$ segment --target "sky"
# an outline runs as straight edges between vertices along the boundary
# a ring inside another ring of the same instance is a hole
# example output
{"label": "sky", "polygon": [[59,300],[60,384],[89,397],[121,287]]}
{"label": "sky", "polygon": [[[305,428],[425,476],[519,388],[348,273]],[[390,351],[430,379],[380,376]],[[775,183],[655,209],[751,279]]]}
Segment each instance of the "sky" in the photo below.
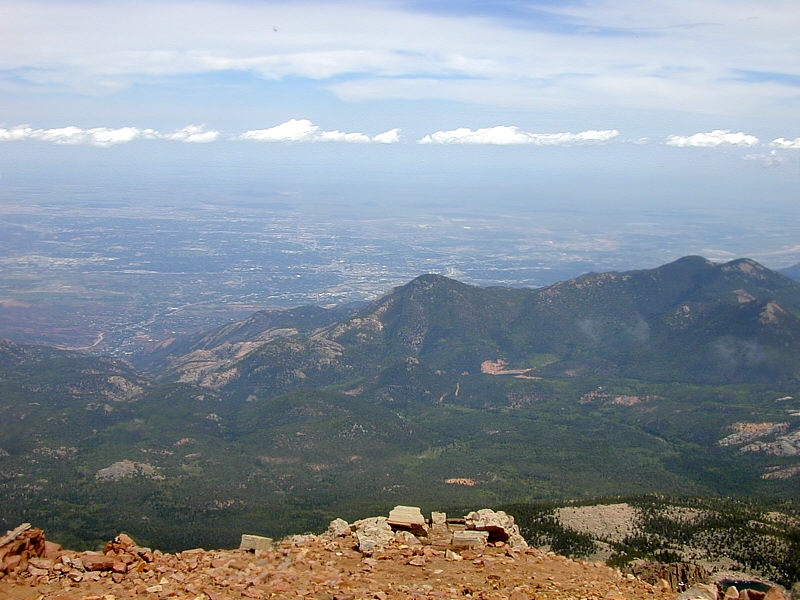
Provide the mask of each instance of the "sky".
{"label": "sky", "polygon": [[411,197],[428,202],[498,202],[513,206],[560,203],[577,207],[666,207],[746,205],[794,214],[800,185],[800,15],[796,0],[506,0],[225,1],[0,0],[0,188],[19,189],[83,180],[112,190],[142,182],[256,186],[284,194],[382,195],[395,207]]}

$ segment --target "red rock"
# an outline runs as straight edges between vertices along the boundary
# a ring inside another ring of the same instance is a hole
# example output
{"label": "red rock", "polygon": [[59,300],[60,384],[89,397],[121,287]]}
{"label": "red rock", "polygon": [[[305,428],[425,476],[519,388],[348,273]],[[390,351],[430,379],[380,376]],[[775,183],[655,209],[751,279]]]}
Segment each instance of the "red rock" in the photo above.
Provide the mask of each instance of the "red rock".
{"label": "red rock", "polygon": [[29,564],[36,568],[47,570],[51,569],[55,566],[55,562],[53,559],[33,557],[28,560]]}
{"label": "red rock", "polygon": [[22,561],[22,555],[12,555],[10,556],[6,556],[3,562],[3,569],[7,572],[13,571],[17,569]]}
{"label": "red rock", "polygon": [[42,556],[46,558],[57,558],[63,551],[62,545],[46,540],[44,543],[44,550]]}
{"label": "red rock", "polygon": [[428,560],[423,556],[416,556],[412,558],[407,562],[408,565],[421,567],[426,565]]}
{"label": "red rock", "polygon": [[155,557],[155,553],[149,548],[137,546],[134,546],[129,549],[129,552],[139,557],[146,562],[153,562]]}
{"label": "red rock", "polygon": [[31,574],[31,575],[35,577],[44,576],[48,575],[49,571],[45,569],[38,568],[30,564],[29,564],[27,568],[27,572]]}
{"label": "red rock", "polygon": [[115,559],[104,554],[98,553],[88,552],[82,554],[80,557],[84,567],[88,571],[99,571],[108,569],[112,569],[115,562]]}

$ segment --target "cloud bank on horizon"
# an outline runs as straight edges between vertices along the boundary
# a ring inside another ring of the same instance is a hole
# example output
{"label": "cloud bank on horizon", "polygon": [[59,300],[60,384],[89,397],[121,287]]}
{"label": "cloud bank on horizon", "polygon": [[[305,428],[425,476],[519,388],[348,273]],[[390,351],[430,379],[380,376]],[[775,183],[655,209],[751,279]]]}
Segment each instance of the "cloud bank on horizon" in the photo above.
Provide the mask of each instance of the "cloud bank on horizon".
{"label": "cloud bank on horizon", "polygon": [[425,136],[418,142],[424,144],[476,144],[509,145],[528,144],[540,146],[601,143],[611,140],[619,135],[618,130],[589,130],[574,134],[570,132],[549,134],[526,132],[515,126],[497,126],[473,130],[466,128],[460,128],[449,131],[439,131]]}
{"label": "cloud bank on horizon", "polygon": [[[46,129],[38,129],[25,125],[0,129],[0,142],[40,141],[61,145],[85,145],[108,147],[140,140],[166,140],[198,144],[205,144],[221,140],[284,143],[321,143],[396,144],[402,141],[399,127],[372,136],[358,132],[327,131],[307,119],[291,119],[273,127],[249,130],[226,138],[220,130],[208,129],[203,125],[191,125],[166,133],[154,129],[129,126],[116,128],[100,127],[84,129],[73,125]],[[633,144],[639,146],[649,142],[638,140],[619,139],[620,132],[616,130],[588,130],[580,132],[541,133],[525,131],[516,126],[494,126],[475,130],[463,127],[452,130],[434,132],[416,140],[417,144],[430,145],[557,146],[600,145],[612,142]],[[715,130],[710,132],[700,132],[690,135],[669,135],[660,143],[679,148],[754,147],[762,144],[757,137],[746,133],[723,130]],[[800,138],[788,139],[780,137],[769,143],[774,151],[800,149]]]}
{"label": "cloud bank on horizon", "polygon": [[[553,115],[585,133],[613,131],[605,125],[638,110],[653,118],[670,113],[672,126],[710,133],[676,136],[666,143],[679,147],[746,146],[750,142],[714,135],[723,128],[743,128],[773,137],[800,127],[796,118],[800,104],[800,12],[792,0],[707,0],[697,3],[656,0],[646,3],[629,0],[538,0],[477,3],[347,0],[343,2],[215,0],[189,4],[184,0],[143,0],[134,4],[105,0],[0,0],[0,91],[16,116],[0,115],[0,120],[44,121],[66,96],[78,115],[90,114],[91,99],[107,96],[133,112],[114,114],[114,104],[104,108],[117,119],[140,124],[152,113],[178,114],[187,100],[207,123],[221,106],[213,91],[231,86],[242,96],[258,96],[286,118],[299,98],[307,102],[313,117],[335,101],[357,116],[373,105],[384,120],[377,135],[326,130],[304,122],[245,131],[243,139],[270,141],[323,141],[395,143],[401,129],[431,143],[560,144],[565,140],[529,133],[538,115]],[[41,133],[39,139],[55,136],[56,143],[115,144],[149,137],[146,126],[134,131],[113,131]],[[453,120],[463,113],[465,127],[450,123],[435,133],[416,132],[420,101]],[[469,106],[490,107],[498,122],[512,122],[522,110],[530,120],[515,127],[476,122]],[[212,131],[188,131],[167,139],[198,143],[217,140]],[[792,137],[776,139],[775,148],[794,148]],[[569,139],[569,144],[606,142],[606,139]],[[650,131],[635,131],[634,136],[653,135]]]}
{"label": "cloud bank on horizon", "polygon": [[90,145],[102,147],[107,147],[144,139],[161,139],[178,141],[186,143],[209,143],[218,139],[220,132],[215,130],[207,130],[201,125],[190,125],[169,133],[163,133],[150,128],[143,129],[130,126],[115,128],[100,127],[85,129],[75,126],[69,126],[46,129],[36,129],[25,125],[21,125],[8,129],[0,127],[0,141],[14,141],[35,140],[53,143],[59,145]]}

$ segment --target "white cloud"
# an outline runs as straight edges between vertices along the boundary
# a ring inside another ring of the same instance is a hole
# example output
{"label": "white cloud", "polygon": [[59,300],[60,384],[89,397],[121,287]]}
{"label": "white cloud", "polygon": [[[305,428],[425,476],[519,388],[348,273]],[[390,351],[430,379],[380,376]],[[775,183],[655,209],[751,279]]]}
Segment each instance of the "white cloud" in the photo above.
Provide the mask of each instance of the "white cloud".
{"label": "white cloud", "polygon": [[34,130],[27,126],[21,125],[10,129],[0,128],[0,141],[20,141],[29,138]]}
{"label": "white cloud", "polygon": [[757,145],[759,141],[757,137],[741,132],[733,132],[726,130],[716,130],[706,133],[697,133],[689,136],[669,135],[664,144],[677,147],[714,147],[725,145],[743,146],[748,147]]}
{"label": "white cloud", "polygon": [[372,137],[372,141],[379,143],[388,144],[396,143],[400,141],[400,130],[397,128],[395,128]]}
{"label": "white cloud", "polygon": [[793,140],[788,139],[782,138],[777,138],[770,143],[771,146],[782,149],[800,149],[800,137]]}
{"label": "white cloud", "polygon": [[190,125],[167,134],[161,134],[160,137],[167,139],[189,143],[209,143],[217,140],[221,132],[214,130],[206,130],[203,125]]}
{"label": "white cloud", "polygon": [[60,145],[90,145],[102,147],[107,147],[142,139],[166,139],[187,142],[203,142],[214,141],[218,136],[220,132],[212,131],[207,131],[201,126],[191,125],[168,134],[163,134],[153,129],[132,127],[110,128],[101,127],[86,129],[75,126],[45,129],[35,129],[25,124],[8,129],[0,128],[0,141],[12,141],[35,140],[53,143]]}
{"label": "white cloud", "polygon": [[138,139],[158,137],[158,133],[151,129],[140,129],[135,127],[109,128],[98,128],[84,129],[74,126],[46,129],[36,129],[22,125],[8,129],[0,128],[0,141],[38,140],[61,145],[79,145],[84,144],[105,147],[128,142]]}
{"label": "white cloud", "polygon": [[291,119],[281,124],[267,129],[250,130],[241,134],[237,139],[247,140],[277,142],[278,141],[312,141],[319,128],[308,120],[304,119]]}
{"label": "white cloud", "polygon": [[445,131],[439,131],[425,136],[419,140],[419,144],[475,144],[508,145],[528,144],[542,146],[587,144],[607,142],[620,134],[617,130],[588,130],[575,134],[570,132],[549,134],[526,132],[515,126],[496,126],[474,130],[466,128]]}
{"label": "white cloud", "polygon": [[644,4],[636,0],[596,0],[537,3],[531,18],[504,19],[461,11],[415,11],[399,0],[262,2],[206,0],[187,10],[185,0],[142,0],[134,4],[103,0],[67,3],[59,0],[0,0],[0,68],[38,94],[71,89],[86,93],[109,93],[141,82],[158,84],[152,89],[163,89],[170,77],[239,71],[274,80],[300,77],[322,81],[343,98],[434,98],[532,108],[625,107],[734,115],[794,115],[797,88],[779,75],[800,73],[797,39],[800,17],[794,0],[706,0],[699,2],[656,0]]}
{"label": "white cloud", "polygon": [[156,137],[157,133],[151,129],[140,129],[133,127],[124,127],[119,129],[99,128],[90,129],[85,132],[88,138],[90,144],[98,146],[109,146],[122,143],[126,143],[138,139]]}
{"label": "white cloud", "polygon": [[234,139],[273,142],[331,142],[364,143],[374,142],[383,143],[393,143],[399,141],[399,129],[394,129],[372,137],[365,134],[356,132],[348,133],[336,130],[330,131],[325,131],[307,119],[292,119],[271,128],[246,131]]}

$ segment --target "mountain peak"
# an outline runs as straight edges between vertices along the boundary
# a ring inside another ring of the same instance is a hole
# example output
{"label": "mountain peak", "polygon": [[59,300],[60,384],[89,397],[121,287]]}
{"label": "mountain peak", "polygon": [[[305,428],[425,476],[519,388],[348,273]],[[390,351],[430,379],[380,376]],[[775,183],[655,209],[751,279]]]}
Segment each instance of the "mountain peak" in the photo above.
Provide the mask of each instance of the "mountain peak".
{"label": "mountain peak", "polygon": [[439,274],[429,273],[420,275],[411,280],[407,285],[410,286],[426,286],[437,285],[456,284],[461,282]]}
{"label": "mountain peak", "polygon": [[428,297],[432,295],[436,297],[443,293],[448,293],[455,289],[472,288],[468,285],[442,275],[429,273],[417,276],[406,284],[394,288],[385,298],[410,297],[417,298]]}
{"label": "mountain peak", "polygon": [[730,273],[731,272],[738,272],[744,275],[752,276],[761,279],[767,277],[770,272],[768,269],[756,261],[749,258],[741,258],[723,264],[719,267],[722,272]]}
{"label": "mountain peak", "polygon": [[704,257],[699,255],[687,255],[676,260],[664,266],[674,265],[695,266],[709,266],[714,264],[711,261]]}

